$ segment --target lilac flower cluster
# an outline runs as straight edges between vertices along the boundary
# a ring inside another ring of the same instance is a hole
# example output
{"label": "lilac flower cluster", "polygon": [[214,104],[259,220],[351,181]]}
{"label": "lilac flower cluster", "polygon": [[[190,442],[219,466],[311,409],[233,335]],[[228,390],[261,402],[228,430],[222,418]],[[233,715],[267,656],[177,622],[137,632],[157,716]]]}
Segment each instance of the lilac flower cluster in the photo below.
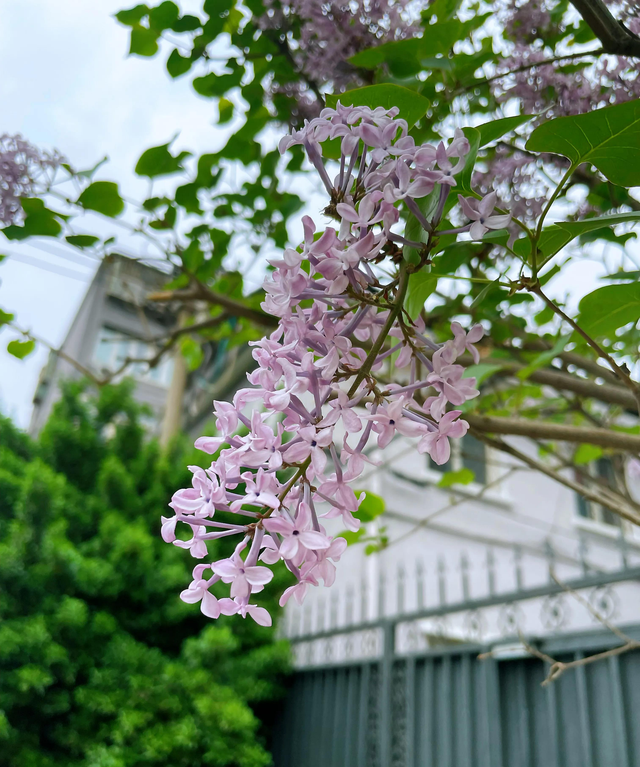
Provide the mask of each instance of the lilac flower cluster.
{"label": "lilac flower cluster", "polygon": [[41,150],[18,135],[1,134],[0,139],[0,222],[7,224],[17,223],[23,216],[20,198],[34,196],[44,191],[44,186],[41,182],[44,175],[48,170],[55,170],[64,159],[56,153],[50,154]]}
{"label": "lilac flower cluster", "polygon": [[[304,146],[331,199],[326,212],[340,223],[319,233],[310,217],[304,217],[304,240],[300,247],[286,249],[265,282],[264,310],[280,319],[276,331],[253,345],[257,368],[247,376],[252,387],[237,391],[232,403],[215,402],[217,437],[200,437],[195,446],[215,457],[208,470],[194,467],[192,487],[177,491],[170,504],[175,516],[163,518],[162,537],[201,559],[207,556],[207,542],[229,536],[241,537],[232,557],[195,566],[192,584],[180,595],[186,603],[199,603],[205,616],[249,615],[261,625],[271,625],[269,613],[250,601],[273,578],[270,566],[282,560],[297,581],[281,596],[281,605],[293,596],[301,603],[309,586],[331,586],[346,540],[328,535],[322,520],[340,518],[347,529],[357,531],[360,501],[351,486],[370,461],[364,451],[373,440],[382,449],[398,434],[418,439],[417,449],[441,465],[450,458],[450,440],[462,437],[469,428],[458,407],[478,394],[474,378],[466,378],[457,358],[466,351],[478,362],[476,344],[484,334],[480,325],[465,331],[459,323],[452,323],[453,338],[441,345],[428,338],[422,318],[413,323],[402,309],[409,276],[401,247],[418,247],[426,264],[430,246],[408,241],[392,229],[402,215],[415,215],[429,234],[435,233],[457,174],[461,170],[470,147],[462,132],[436,146],[416,145],[397,109],[342,107],[339,103],[281,141],[281,152],[296,143]],[[480,201],[461,198],[459,203],[471,222],[458,230],[480,237],[490,228],[502,228],[509,216],[493,215],[494,195]],[[338,140],[342,149],[336,177],[332,180],[323,154],[323,141]],[[426,218],[416,200],[432,194],[436,204]],[[219,581],[230,585],[229,597],[217,598],[209,589]],[[175,536],[178,522],[189,527],[191,537],[184,541]]]}
{"label": "lilac flower cluster", "polygon": [[[348,61],[350,57],[361,51],[379,44],[412,36],[420,31],[406,10],[412,0],[331,0],[325,3],[314,0],[265,0],[266,13],[256,21],[263,30],[287,31],[292,28],[299,29],[299,36],[291,53],[300,72],[319,85],[331,82],[334,93],[352,86],[364,84]],[[270,86],[271,95],[282,94],[292,99],[294,109],[300,119],[316,117],[321,107],[311,91],[302,82],[288,83],[273,82]]]}

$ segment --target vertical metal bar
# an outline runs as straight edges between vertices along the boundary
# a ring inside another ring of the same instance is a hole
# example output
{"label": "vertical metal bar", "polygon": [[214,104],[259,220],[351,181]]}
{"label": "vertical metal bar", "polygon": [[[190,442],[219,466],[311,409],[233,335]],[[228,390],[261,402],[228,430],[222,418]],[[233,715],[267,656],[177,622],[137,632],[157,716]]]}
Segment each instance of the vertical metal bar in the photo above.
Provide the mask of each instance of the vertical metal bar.
{"label": "vertical metal bar", "polygon": [[615,730],[615,741],[618,747],[618,753],[616,761],[616,767],[630,767],[629,741],[625,716],[625,711],[623,690],[621,681],[619,659],[616,655],[608,658],[611,681],[611,700],[613,719]]}
{"label": "vertical metal bar", "polygon": [[551,542],[548,538],[544,544],[544,548],[545,556],[547,560],[549,577],[549,582],[553,583],[552,573],[555,571],[556,559],[555,551]]}
{"label": "vertical metal bar", "polygon": [[386,581],[382,572],[381,571],[378,581],[378,618],[382,618],[385,616],[386,606],[386,596],[385,591],[386,585]]}
{"label": "vertical metal bar", "polygon": [[420,717],[421,747],[418,757],[418,763],[421,767],[424,765],[435,765],[434,754],[434,744],[433,739],[435,710],[434,663],[432,659],[427,658],[424,663],[424,668],[422,678]]}
{"label": "vertical metal bar", "polygon": [[532,762],[531,739],[529,709],[527,697],[527,684],[526,667],[524,662],[520,661],[517,666],[516,675],[517,697],[518,730],[520,750],[516,763],[525,767],[532,767]]}
{"label": "vertical metal bar", "polygon": [[368,583],[366,577],[363,577],[361,581],[360,596],[360,618],[361,622],[366,622],[369,616],[368,603]]}
{"label": "vertical metal bar", "polygon": [[401,561],[398,564],[396,577],[397,585],[397,596],[396,613],[399,615],[403,613],[405,608],[405,572]]}
{"label": "vertical metal bar", "polygon": [[488,579],[488,590],[490,596],[494,596],[496,592],[495,563],[495,556],[492,548],[487,548],[486,563]]}
{"label": "vertical metal bar", "polygon": [[514,556],[515,578],[515,582],[517,591],[523,591],[523,582],[522,559],[522,549],[520,545],[516,545],[514,548]]}
{"label": "vertical metal bar", "polygon": [[460,753],[459,767],[473,767],[472,738],[473,727],[472,722],[471,677],[472,671],[470,654],[464,653],[461,658],[461,695],[460,704],[458,708],[460,719],[460,725],[456,733],[456,737],[459,743],[459,755]]}
{"label": "vertical metal bar", "polygon": [[549,733],[548,740],[548,754],[549,758],[548,767],[561,767],[560,759],[559,724],[558,710],[556,690],[556,683],[552,683],[546,686],[546,695]]}
{"label": "vertical metal bar", "polygon": [[314,723],[311,738],[300,738],[300,752],[302,757],[299,763],[308,763],[313,764],[314,755],[318,753],[321,746],[323,736],[322,729],[322,718],[324,690],[326,681],[326,672],[319,671],[310,673],[311,688],[309,720]]}
{"label": "vertical metal bar", "polygon": [[421,559],[417,560],[416,567],[417,598],[417,605],[418,609],[423,609],[425,606],[425,593],[424,570],[424,564]]}
{"label": "vertical metal bar", "polygon": [[354,609],[355,597],[353,584],[349,583],[346,590],[345,611],[344,622],[346,626],[352,625],[355,621],[355,611]]}
{"label": "vertical metal bar", "polygon": [[445,575],[446,571],[446,567],[444,559],[441,557],[439,557],[437,566],[438,570],[438,583],[439,603],[442,607],[442,605],[446,604],[446,579]]}
{"label": "vertical metal bar", "polygon": [[370,684],[370,674],[371,668],[368,662],[361,667],[360,678],[360,686],[358,720],[359,720],[358,733],[357,756],[357,763],[358,767],[367,767],[367,743],[369,712]]}
{"label": "vertical metal bar", "polygon": [[336,590],[331,594],[330,601],[330,617],[329,628],[333,629],[337,628],[338,624],[339,602],[340,592]]}
{"label": "vertical metal bar", "polygon": [[440,739],[441,747],[438,762],[438,767],[454,767],[453,760],[453,740],[452,719],[453,714],[452,707],[452,679],[451,656],[446,654],[442,659],[441,676],[441,686],[440,703],[439,707],[443,713],[440,723]]}
{"label": "vertical metal bar", "polygon": [[501,722],[502,716],[500,697],[500,685],[499,680],[500,668],[498,662],[493,659],[488,659],[482,662],[484,672],[483,677],[486,705],[484,724],[484,730],[487,743],[486,754],[487,758],[485,763],[486,767],[502,767],[503,763],[502,732]]}
{"label": "vertical metal bar", "polygon": [[347,719],[345,686],[346,680],[347,669],[341,668],[336,671],[336,682],[333,697],[333,719],[331,735],[327,737],[328,742],[332,743],[332,750],[330,763],[331,767],[337,767],[340,760],[340,747],[345,740],[345,736],[344,727]]}
{"label": "vertical metal bar", "polygon": [[356,713],[356,700],[357,686],[359,678],[359,669],[355,666],[351,666],[346,670],[347,678],[347,691],[345,728],[344,747],[342,759],[342,763],[343,767],[351,767],[357,762],[354,762],[353,747],[355,743],[355,730],[357,722]]}
{"label": "vertical metal bar", "polygon": [[392,707],[391,709],[392,678],[395,650],[395,623],[389,622],[383,626],[384,643],[381,667],[380,712],[379,730],[380,734],[380,761],[381,767],[386,767],[391,764]]}
{"label": "vertical metal bar", "polygon": [[587,558],[588,552],[588,542],[584,531],[580,529],[579,534],[578,553],[583,576],[588,576],[590,570]]}
{"label": "vertical metal bar", "polygon": [[[583,758],[582,763],[584,767],[594,767],[592,744],[591,739],[589,709],[585,666],[577,666],[575,670],[576,674],[576,678],[578,709],[581,733],[581,742],[583,745]],[[575,653],[575,659],[578,660],[583,657],[583,653]]]}
{"label": "vertical metal bar", "polygon": [[415,683],[416,675],[416,662],[414,657],[410,657],[406,659],[406,677],[405,692],[406,726],[405,763],[404,767],[414,767],[415,763],[415,723],[416,715],[415,711],[416,691]]}
{"label": "vertical metal bar", "polygon": [[323,700],[322,735],[322,747],[318,754],[322,759],[324,764],[331,764],[332,748],[332,740],[331,735],[333,732],[334,721],[333,716],[336,699],[337,670],[330,670],[325,673],[326,686]]}
{"label": "vertical metal bar", "polygon": [[470,598],[469,573],[469,562],[467,552],[461,552],[460,561],[461,580],[463,599],[466,603]]}
{"label": "vertical metal bar", "polygon": [[625,570],[629,568],[628,561],[628,543],[625,534],[624,523],[625,522],[621,520],[620,528],[619,532],[618,543],[620,553],[622,570]]}

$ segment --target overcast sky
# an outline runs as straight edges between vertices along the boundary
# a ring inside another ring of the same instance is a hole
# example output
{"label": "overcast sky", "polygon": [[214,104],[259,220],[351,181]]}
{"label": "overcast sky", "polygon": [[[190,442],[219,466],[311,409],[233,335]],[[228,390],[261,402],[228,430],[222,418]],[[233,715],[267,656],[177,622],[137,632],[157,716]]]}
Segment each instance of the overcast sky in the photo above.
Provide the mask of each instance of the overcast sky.
{"label": "overcast sky", "polygon": [[[176,146],[207,152],[220,146],[222,137],[213,124],[217,113],[213,102],[199,97],[191,90],[189,77],[173,82],[165,72],[162,59],[127,58],[128,32],[113,19],[113,13],[132,4],[124,0],[0,0],[0,104],[0,133],[19,133],[35,144],[63,152],[77,169],[91,167],[106,154],[111,162],[100,170],[100,178],[118,180],[124,193],[139,198],[146,190],[146,183],[133,175],[134,164],[144,148],[166,142],[180,131]],[[11,255],[0,264],[0,307],[14,312],[21,325],[56,346],[62,341],[96,266],[93,262],[54,240],[41,237],[36,247],[15,245],[0,237],[0,253]],[[25,427],[28,423],[34,387],[47,354],[44,347],[22,362],[4,352],[9,335],[6,330],[0,334],[0,409]],[[181,2],[184,9],[198,7],[198,1]],[[44,270],[46,264],[57,273]]]}
{"label": "overcast sky", "polygon": [[[113,19],[114,12],[134,3],[115,0],[0,0],[0,105],[0,133],[19,133],[37,145],[60,150],[77,169],[91,167],[106,154],[111,161],[100,170],[100,178],[118,180],[124,194],[141,199],[147,184],[133,175],[134,164],[144,149],[167,141],[179,132],[175,146],[200,152],[216,150],[225,138],[214,126],[217,110],[213,102],[197,96],[190,87],[190,76],[174,81],[164,72],[164,55],[151,60],[127,56],[128,32]],[[95,269],[95,262],[54,240],[42,238],[34,245],[17,245],[0,238],[0,252],[11,255],[0,264],[0,307],[15,312],[19,323],[55,346],[60,345]],[[47,352],[44,347],[22,362],[4,352],[9,335],[6,330],[0,333],[0,410],[14,418],[22,426],[28,426],[34,389]],[[571,266],[549,289],[558,296],[572,289],[576,297],[598,286],[602,266],[583,258]],[[182,0],[185,12],[202,5],[197,0]]]}

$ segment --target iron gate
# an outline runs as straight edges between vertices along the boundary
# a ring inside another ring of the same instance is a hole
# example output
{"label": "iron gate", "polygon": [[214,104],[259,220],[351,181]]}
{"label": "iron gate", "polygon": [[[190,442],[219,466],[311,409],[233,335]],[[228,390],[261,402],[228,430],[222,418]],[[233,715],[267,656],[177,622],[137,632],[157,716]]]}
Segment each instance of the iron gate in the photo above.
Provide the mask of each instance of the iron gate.
{"label": "iron gate", "polygon": [[[571,670],[547,687],[540,686],[546,674],[544,662],[529,657],[478,660],[478,653],[487,648],[466,646],[406,656],[385,664],[385,660],[319,667],[297,672],[282,714],[274,742],[275,767],[506,767],[640,767],[640,651],[616,656]],[[603,631],[553,639],[539,645],[540,649],[562,660],[573,660],[615,645],[615,638]],[[626,632],[640,637],[640,627]]]}

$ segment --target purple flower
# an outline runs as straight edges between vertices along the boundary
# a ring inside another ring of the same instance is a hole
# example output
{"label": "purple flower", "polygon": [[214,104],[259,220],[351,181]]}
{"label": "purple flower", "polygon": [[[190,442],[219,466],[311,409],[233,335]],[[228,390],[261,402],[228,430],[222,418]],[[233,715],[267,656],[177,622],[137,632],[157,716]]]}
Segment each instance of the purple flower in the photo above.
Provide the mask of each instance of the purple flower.
{"label": "purple flower", "polygon": [[473,198],[466,198],[458,194],[458,199],[463,212],[466,217],[474,222],[469,230],[471,238],[475,240],[480,240],[489,229],[497,230],[502,229],[509,225],[511,220],[511,216],[507,214],[503,215],[492,215],[494,209],[497,201],[497,194],[492,192],[479,201]]}
{"label": "purple flower", "polygon": [[294,521],[286,516],[273,517],[264,520],[264,527],[271,533],[278,533],[283,539],[279,550],[283,559],[293,559],[298,553],[299,545],[310,550],[328,549],[331,544],[331,540],[327,535],[312,529],[312,517],[309,505],[301,500]]}
{"label": "purple flower", "polygon": [[438,430],[427,434],[423,436],[418,445],[418,451],[421,453],[427,452],[437,465],[441,465],[446,464],[450,457],[450,448],[449,439],[454,438],[458,439],[464,436],[468,429],[468,423],[460,418],[461,411],[455,410],[446,413],[442,418],[438,426]]}

